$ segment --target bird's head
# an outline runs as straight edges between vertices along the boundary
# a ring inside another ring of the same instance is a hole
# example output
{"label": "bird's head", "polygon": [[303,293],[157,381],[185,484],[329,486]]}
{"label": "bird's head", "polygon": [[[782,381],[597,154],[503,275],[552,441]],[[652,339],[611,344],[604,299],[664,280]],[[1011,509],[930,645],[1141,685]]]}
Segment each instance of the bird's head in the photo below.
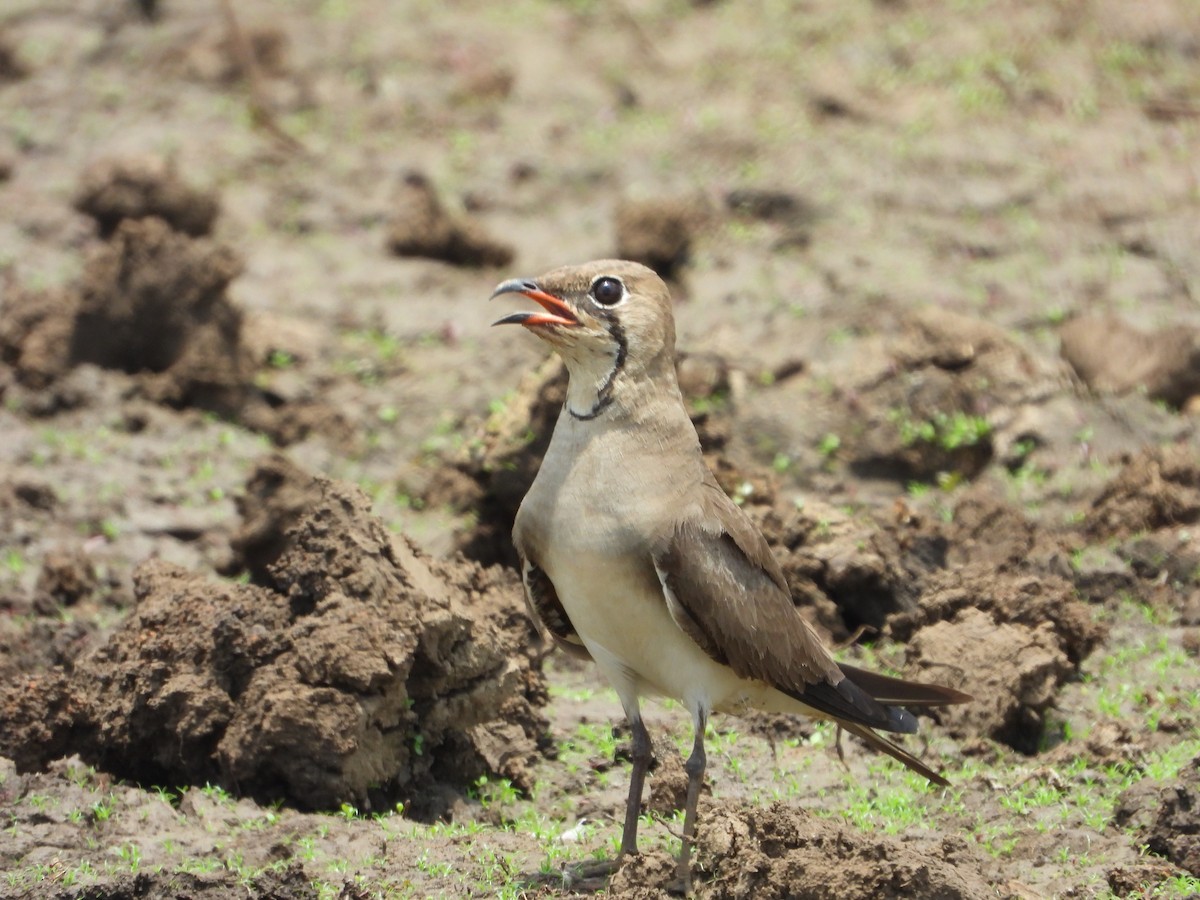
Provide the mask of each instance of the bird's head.
{"label": "bird's head", "polygon": [[520,324],[553,347],[564,359],[572,374],[589,378],[602,368],[614,379],[620,374],[636,375],[657,369],[658,362],[673,362],[675,335],[670,293],[662,279],[650,269],[638,263],[619,260],[603,260],[559,268],[532,279],[510,279],[497,286],[491,297],[515,293],[533,299],[543,308],[541,312],[517,312],[504,317],[493,324]]}

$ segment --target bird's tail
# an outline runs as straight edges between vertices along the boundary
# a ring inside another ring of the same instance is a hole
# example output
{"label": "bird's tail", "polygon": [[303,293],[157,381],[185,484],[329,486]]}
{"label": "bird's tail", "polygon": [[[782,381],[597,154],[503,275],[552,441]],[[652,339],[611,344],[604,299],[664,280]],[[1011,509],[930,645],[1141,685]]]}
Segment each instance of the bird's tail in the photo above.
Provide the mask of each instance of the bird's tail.
{"label": "bird's tail", "polygon": [[840,668],[847,677],[876,701],[886,705],[894,705],[928,707],[957,704],[971,701],[973,697],[958,690],[940,685],[908,681],[883,675],[846,664],[840,664]]}
{"label": "bird's tail", "polygon": [[[915,730],[916,721],[902,706],[931,707],[958,704],[973,700],[971,696],[955,689],[940,685],[907,681],[883,675],[841,663],[840,667],[846,678],[887,709],[893,731],[909,732]],[[869,726],[851,721],[837,720],[843,728],[861,738],[872,747],[892,757],[935,784],[948,787],[948,781],[898,745],[876,733]]]}
{"label": "bird's tail", "polygon": [[942,786],[949,786],[950,782],[944,777],[931,769],[914,756],[897,745],[876,733],[867,727],[853,722],[839,721],[839,725],[847,731],[856,735],[864,740],[871,747],[892,757],[927,779],[932,783]]}

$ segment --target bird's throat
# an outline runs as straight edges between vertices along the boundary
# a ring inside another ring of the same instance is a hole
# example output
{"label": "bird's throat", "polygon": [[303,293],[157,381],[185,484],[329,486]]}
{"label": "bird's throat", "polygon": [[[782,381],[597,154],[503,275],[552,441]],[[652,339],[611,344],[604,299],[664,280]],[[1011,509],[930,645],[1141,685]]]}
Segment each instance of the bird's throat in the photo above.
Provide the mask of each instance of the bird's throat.
{"label": "bird's throat", "polygon": [[568,387],[566,405],[567,412],[575,419],[581,421],[589,421],[597,418],[613,403],[616,386],[616,368],[614,367],[598,379],[582,373],[571,373]]}
{"label": "bird's throat", "polygon": [[628,344],[624,331],[616,320],[611,320],[606,327],[614,341],[614,351],[611,356],[568,360],[569,378],[566,405],[567,412],[578,421],[588,421],[598,418],[613,402],[618,379],[625,366],[628,354]]}

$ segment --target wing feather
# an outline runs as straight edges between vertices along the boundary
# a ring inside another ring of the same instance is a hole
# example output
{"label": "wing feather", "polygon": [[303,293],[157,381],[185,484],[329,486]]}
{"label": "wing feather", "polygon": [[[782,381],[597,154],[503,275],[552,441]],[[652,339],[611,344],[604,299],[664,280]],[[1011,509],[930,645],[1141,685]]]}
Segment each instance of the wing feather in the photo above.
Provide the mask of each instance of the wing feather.
{"label": "wing feather", "polygon": [[704,492],[705,507],[674,523],[654,561],[671,614],[677,625],[713,659],[729,667],[741,677],[759,680],[834,718],[892,730],[911,731],[916,721],[902,711],[893,711],[878,702],[846,676],[805,620],[795,610],[783,574],[756,526],[714,484]]}
{"label": "wing feather", "polygon": [[591,660],[590,654],[576,631],[559,598],[555,586],[545,571],[521,554],[521,571],[528,614],[541,633],[550,635],[561,648],[575,656]]}
{"label": "wing feather", "polygon": [[917,720],[902,706],[934,706],[966,702],[972,698],[952,688],[900,680],[846,665],[839,665],[795,608],[785,578],[766,541],[750,519],[712,480],[704,481],[703,502],[672,523],[655,556],[655,565],[673,621],[711,657],[743,677],[763,681],[805,704],[840,721],[902,733],[916,732]]}

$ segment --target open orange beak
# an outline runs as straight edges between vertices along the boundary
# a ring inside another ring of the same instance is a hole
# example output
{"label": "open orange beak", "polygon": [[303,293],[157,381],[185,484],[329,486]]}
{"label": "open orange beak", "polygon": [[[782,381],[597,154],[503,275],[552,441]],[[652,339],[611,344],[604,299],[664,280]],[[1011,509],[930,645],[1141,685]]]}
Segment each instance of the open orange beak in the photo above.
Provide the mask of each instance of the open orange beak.
{"label": "open orange beak", "polygon": [[545,313],[523,312],[513,313],[498,320],[492,325],[509,324],[520,324],[527,327],[555,325],[566,326],[579,326],[580,322],[570,308],[563,300],[540,289],[534,281],[526,279],[511,279],[498,285],[489,299],[508,293],[518,293],[535,301],[546,311]]}

